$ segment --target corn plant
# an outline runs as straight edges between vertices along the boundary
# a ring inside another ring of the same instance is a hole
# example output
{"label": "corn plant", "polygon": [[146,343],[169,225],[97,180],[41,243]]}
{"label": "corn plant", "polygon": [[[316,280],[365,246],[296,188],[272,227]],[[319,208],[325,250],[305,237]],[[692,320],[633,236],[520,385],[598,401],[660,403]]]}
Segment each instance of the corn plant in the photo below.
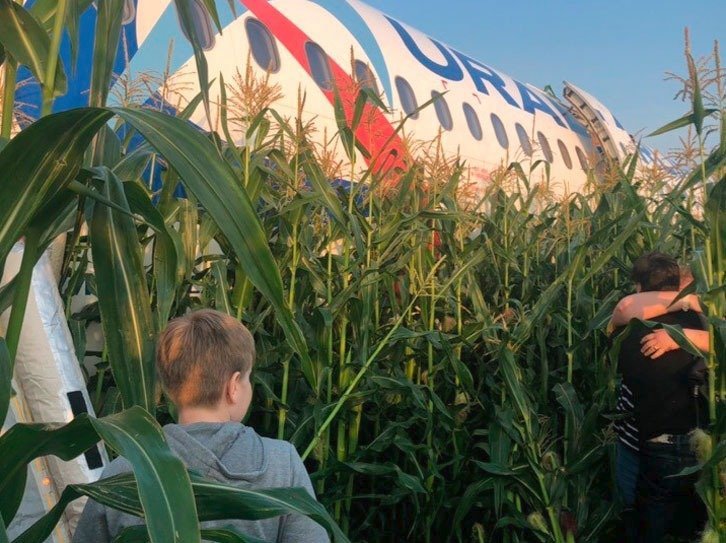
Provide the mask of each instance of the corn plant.
{"label": "corn plant", "polygon": [[[31,11],[11,1],[0,3],[0,27],[4,69],[2,137],[9,138],[13,124],[15,74],[19,65],[28,67],[42,87],[43,105],[40,119],[5,143],[1,153],[0,267],[17,240],[25,239],[20,273],[2,290],[3,307],[11,306],[6,336],[0,342],[0,414],[4,420],[12,392],[11,380],[34,264],[51,241],[75,224],[70,234],[63,283],[76,286],[83,270],[73,259],[86,224],[89,232],[84,255],[93,258],[95,291],[106,343],[106,352],[124,411],[98,419],[80,417],[68,424],[17,424],[0,437],[2,456],[0,539],[7,541],[6,529],[22,500],[28,463],[38,457],[51,454],[70,460],[101,439],[110,449],[129,459],[135,476],[67,487],[58,504],[15,540],[27,542],[44,541],[70,501],[84,495],[146,519],[146,527],[123,537],[154,541],[201,541],[199,521],[223,518],[262,518],[295,512],[308,515],[327,527],[337,541],[347,540],[322,507],[299,488],[268,492],[244,492],[189,477],[180,460],[172,455],[152,414],[156,411],[157,397],[153,366],[154,337],[167,320],[175,301],[177,284],[193,266],[195,247],[184,246],[186,236],[172,227],[177,206],[156,209],[147,190],[133,174],[158,154],[183,182],[187,191],[210,215],[216,228],[239,256],[240,269],[274,309],[277,322],[303,365],[310,365],[307,347],[283,296],[282,283],[249,196],[213,142],[178,119],[156,112],[104,107],[112,78],[111,69],[119,43],[123,2],[102,2],[98,8],[90,107],[52,115],[53,97],[65,91],[65,72],[58,55],[62,33],[67,29],[77,48],[78,16],[91,2],[36,3]],[[116,115],[117,127],[140,134],[146,143],[134,151],[123,148],[116,132],[106,125]],[[143,260],[144,231],[154,231],[153,270],[150,284]],[[205,539],[239,540],[241,534],[204,532]],[[190,15],[183,13],[187,25]]]}
{"label": "corn plant", "polygon": [[[425,155],[402,174],[396,190],[387,189],[375,173],[364,167],[354,136],[360,116],[348,119],[337,105],[338,134],[312,139],[313,125],[303,120],[304,96],[299,96],[297,114],[284,119],[274,110],[279,91],[247,73],[220,85],[219,121],[209,135],[191,129],[183,120],[200,104],[212,115],[204,54],[194,45],[202,93],[175,119],[149,109],[104,107],[110,74],[107,62],[118,28],[118,7],[109,3],[99,21],[108,40],[98,43],[91,108],[45,117],[13,138],[0,152],[0,198],[7,204],[0,215],[0,262],[20,236],[25,236],[27,258],[16,281],[0,293],[0,306],[13,304],[7,356],[0,357],[0,399],[6,398],[31,268],[45,246],[70,224],[61,289],[76,343],[82,347],[86,323],[100,321],[105,338],[97,373],[88,379],[97,412],[128,421],[145,409],[146,433],[158,432],[148,412],[163,422],[174,418],[174,407],[155,394],[151,356],[153,341],[168,319],[198,307],[214,307],[243,319],[255,335],[260,355],[253,374],[256,395],[248,422],[262,434],[291,440],[305,457],[321,501],[350,539],[358,541],[613,541],[618,512],[611,490],[612,429],[617,383],[616,369],[609,363],[604,327],[617,300],[630,290],[627,279],[631,261],[656,248],[692,264],[711,324],[712,346],[709,361],[712,454],[704,459],[700,491],[708,507],[711,531],[721,530],[724,373],[724,162],[726,155],[722,86],[703,104],[698,74],[689,56],[692,113],[664,128],[691,126],[698,139],[691,172],[680,181],[667,176],[639,177],[636,157],[609,167],[587,193],[555,197],[546,182],[546,165],[503,164],[476,205],[464,203],[468,166],[442,154],[436,141],[420,145]],[[76,3],[68,1],[51,13],[33,13],[4,1],[1,9],[45,34],[29,53],[11,40],[12,27],[1,27],[6,90],[18,63],[30,66],[51,101],[64,79],[47,57],[57,54],[54,29],[64,21],[71,34]],[[183,485],[185,493],[197,496],[197,510],[171,510],[186,519],[211,519],[199,500],[214,494],[232,509],[244,500],[264,509],[278,496],[287,504],[271,512],[302,511],[322,521],[340,541],[346,538],[324,511],[293,494],[251,496],[206,486],[193,478]],[[138,492],[125,478],[70,489],[67,496],[108,494],[110,505],[126,503],[130,513],[166,518],[145,509],[141,479]],[[99,301],[73,313],[71,300],[85,288]],[[716,119],[720,141],[711,151],[708,141],[708,119]],[[36,541],[54,520],[52,514],[22,541]],[[3,112],[13,111],[13,92],[4,92]],[[363,91],[355,106],[381,103]],[[194,528],[190,537],[223,538]],[[15,491],[19,488],[0,477],[0,490]],[[2,115],[3,137],[10,135],[8,116]],[[149,523],[150,537],[169,541]],[[133,134],[141,134],[144,144],[131,146]],[[158,179],[152,193],[147,169]],[[344,176],[350,183],[329,182]]]}

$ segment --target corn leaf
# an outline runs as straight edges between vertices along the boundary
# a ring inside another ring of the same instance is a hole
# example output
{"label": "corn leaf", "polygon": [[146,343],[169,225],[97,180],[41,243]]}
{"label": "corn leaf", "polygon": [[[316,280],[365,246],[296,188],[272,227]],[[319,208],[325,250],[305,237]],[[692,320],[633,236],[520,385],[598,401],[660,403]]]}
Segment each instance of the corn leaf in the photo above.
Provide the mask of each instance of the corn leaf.
{"label": "corn leaf", "polygon": [[95,270],[101,320],[110,362],[115,380],[127,408],[138,405],[153,413],[155,409],[154,329],[140,243],[121,182],[108,170],[97,170],[98,174],[104,177],[101,192],[104,197],[125,209],[127,213],[122,213],[100,203],[95,204],[89,221],[90,227],[91,248]]}
{"label": "corn leaf", "polygon": [[[231,529],[201,529],[201,538],[206,541],[221,543],[267,543],[257,538],[247,535],[239,533]],[[147,543],[150,541],[146,526],[130,526],[122,531],[114,540],[114,543]]]}
{"label": "corn leaf", "polygon": [[168,320],[174,301],[177,286],[176,281],[179,262],[184,256],[177,251],[182,247],[178,232],[166,224],[161,214],[152,203],[149,195],[146,190],[141,184],[134,182],[125,182],[123,186],[130,210],[139,215],[155,230],[156,234],[153,252],[156,293],[156,321],[157,331],[161,331]]}
{"label": "corn leaf", "polygon": [[12,365],[9,353],[4,339],[0,337],[0,427],[2,427],[6,418],[12,393]]}
{"label": "corn leaf", "polygon": [[[184,32],[192,46],[194,54],[198,78],[207,120],[210,127],[213,126],[211,119],[209,89],[208,64],[201,43],[200,38],[197,34],[195,22],[196,15],[192,7],[192,3],[187,0],[174,0],[175,5],[179,16],[179,20]],[[206,7],[218,28],[221,32],[218,16],[216,14],[216,6],[209,12],[210,4],[214,5],[213,0],[203,0]]]}
{"label": "corn leaf", "polygon": [[705,209],[706,221],[710,227],[710,234],[711,246],[713,253],[713,266],[715,270],[723,270],[726,266],[726,175],[711,189],[706,202]]}
{"label": "corn leaf", "polygon": [[[40,84],[45,86],[46,70],[49,60],[51,45],[49,36],[32,14],[27,11],[24,7],[12,0],[0,0],[0,41],[9,54],[19,63],[28,67]],[[63,95],[68,87],[62,64],[59,58],[56,71],[54,95]]]}
{"label": "corn leaf", "polygon": [[708,108],[703,110],[700,117],[693,112],[685,115],[677,120],[670,122],[649,134],[647,137],[652,137],[660,135],[691,125],[698,126],[699,118],[702,126],[703,118],[704,118],[716,112],[717,110],[712,108]]}
{"label": "corn leaf", "polygon": [[72,460],[99,441],[86,415],[82,415],[67,425],[51,424],[16,424],[0,438],[0,471],[3,475],[0,479],[0,513],[8,522],[13,519],[22,499],[27,472],[27,465],[36,458],[52,454],[64,460]]}
{"label": "corn leaf", "polygon": [[[183,542],[196,543],[200,541],[197,517],[189,477],[182,463],[169,449],[158,425],[149,414],[137,406],[126,411],[101,419],[93,419],[84,414],[65,425],[34,425],[16,424],[0,441],[0,467],[13,471],[3,473],[25,473],[27,464],[37,457],[52,454],[64,460],[71,460],[101,439],[132,464],[134,474],[129,476],[133,482],[138,481],[138,491],[134,488],[135,503],[138,507],[135,512],[146,516],[152,542]],[[83,494],[70,485],[64,492],[58,504],[14,541],[18,543],[28,543],[46,540],[61,517],[66,505]],[[6,479],[0,479],[0,496],[4,497],[1,486]]]}
{"label": "corn leaf", "polygon": [[92,425],[106,444],[128,460],[134,468],[134,474],[138,484],[139,497],[147,523],[151,541],[155,543],[178,542],[201,542],[197,514],[189,477],[181,460],[168,448],[162,430],[150,414],[137,406],[122,413],[100,419],[90,419]]}
{"label": "corn leaf", "polygon": [[0,153],[0,250],[0,264],[2,264],[13,245],[19,238],[41,204],[51,199],[74,179],[82,164],[85,151],[95,134],[110,117],[110,112],[97,109],[78,109],[44,117],[16,136]]}
{"label": "corn leaf", "polygon": [[124,0],[107,0],[98,3],[94,43],[92,74],[90,87],[89,106],[98,107],[104,106],[110,89],[114,64],[121,34]]}
{"label": "corn leaf", "polygon": [[267,238],[248,195],[227,163],[221,160],[213,144],[199,132],[183,121],[157,112],[142,110],[114,109],[116,113],[145,137],[168,162],[179,175],[186,188],[207,211],[235,250],[239,262],[249,279],[274,308],[276,317],[290,344],[300,357],[306,379],[315,389],[317,378],[302,333],[285,302],[280,273],[267,242]]}

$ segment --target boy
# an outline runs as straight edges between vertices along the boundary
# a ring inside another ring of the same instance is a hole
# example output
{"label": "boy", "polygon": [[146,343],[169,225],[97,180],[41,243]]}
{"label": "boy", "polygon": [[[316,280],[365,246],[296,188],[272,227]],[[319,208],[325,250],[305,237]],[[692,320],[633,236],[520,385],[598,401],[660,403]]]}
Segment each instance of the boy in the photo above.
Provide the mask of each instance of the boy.
{"label": "boy", "polygon": [[[314,497],[313,489],[304,465],[294,447],[288,442],[261,437],[251,428],[240,424],[248,410],[252,396],[250,376],[255,357],[254,341],[249,331],[234,318],[214,310],[200,310],[171,321],[160,337],[157,347],[157,369],[162,386],[167,396],[177,406],[179,423],[165,426],[164,430],[169,446],[183,461],[187,467],[206,478],[235,486],[246,488],[303,487]],[[233,520],[203,523],[204,528],[225,527],[266,541],[284,543],[329,543],[327,532],[319,525],[303,515],[287,515],[280,517],[255,521]],[[80,519],[73,541],[77,543],[109,543],[126,527],[143,523],[142,519],[116,511],[89,500]],[[124,458],[117,458],[104,470],[104,478],[132,470]]]}

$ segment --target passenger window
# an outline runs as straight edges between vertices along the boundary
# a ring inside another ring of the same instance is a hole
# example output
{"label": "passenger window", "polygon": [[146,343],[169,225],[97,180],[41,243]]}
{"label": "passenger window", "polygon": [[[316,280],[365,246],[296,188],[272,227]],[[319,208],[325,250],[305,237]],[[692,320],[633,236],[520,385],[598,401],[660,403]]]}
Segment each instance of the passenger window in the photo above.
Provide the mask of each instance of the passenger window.
{"label": "passenger window", "polygon": [[463,109],[467,124],[472,135],[477,141],[481,141],[483,137],[483,133],[480,121],[478,116],[476,112],[472,106],[467,103],[463,103]]}
{"label": "passenger window", "polygon": [[401,105],[405,114],[413,119],[417,119],[419,116],[417,101],[413,90],[409,83],[403,77],[397,77],[395,81]]}
{"label": "passenger window", "polygon": [[508,135],[504,126],[500,118],[496,114],[492,113],[490,117],[491,121],[493,127],[498,141],[502,148],[508,149],[509,145]]}
{"label": "passenger window", "polygon": [[553,157],[552,150],[548,141],[544,134],[542,132],[538,132],[537,136],[538,140],[546,161],[552,163],[553,161]]}
{"label": "passenger window", "polygon": [[313,79],[318,85],[322,89],[327,91],[332,90],[333,79],[327,55],[320,46],[313,42],[307,42],[305,48]]}
{"label": "passenger window", "polygon": [[431,95],[434,102],[434,106],[439,122],[444,129],[448,131],[452,130],[453,126],[453,122],[449,107],[443,95],[436,91],[432,91]]}
{"label": "passenger window", "polygon": [[572,169],[573,165],[570,154],[566,146],[562,140],[558,140],[558,146],[562,157],[565,164],[568,169]]}
{"label": "passenger window", "polygon": [[263,69],[271,73],[275,73],[279,71],[280,67],[280,59],[279,54],[275,40],[265,25],[253,18],[248,18],[245,24],[247,35],[251,50],[252,55],[257,64]]}
{"label": "passenger window", "polygon": [[526,156],[531,157],[533,153],[533,150],[531,142],[526,130],[520,123],[516,123],[515,128],[520,144]]}
{"label": "passenger window", "polygon": [[[187,4],[191,11],[194,31],[201,44],[203,50],[209,50],[214,47],[215,39],[215,33],[212,22],[206,9],[200,0],[179,0]],[[179,24],[183,33],[188,40],[192,40],[181,23],[181,19],[177,9],[177,15],[179,19]]]}
{"label": "passenger window", "polygon": [[356,80],[362,88],[369,89],[377,95],[380,94],[375,77],[368,64],[360,60],[355,60],[354,64]]}
{"label": "passenger window", "polygon": [[575,149],[577,157],[581,167],[583,171],[588,171],[589,167],[587,158],[583,150],[578,146],[576,146]]}

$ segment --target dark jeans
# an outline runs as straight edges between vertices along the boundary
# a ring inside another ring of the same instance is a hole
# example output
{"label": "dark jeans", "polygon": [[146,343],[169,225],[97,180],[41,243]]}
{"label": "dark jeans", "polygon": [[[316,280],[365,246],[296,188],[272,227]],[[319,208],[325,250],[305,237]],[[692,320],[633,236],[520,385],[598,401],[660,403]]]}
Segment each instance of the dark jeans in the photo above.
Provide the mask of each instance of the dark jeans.
{"label": "dark jeans", "polygon": [[621,543],[636,543],[637,519],[635,510],[636,490],[640,467],[640,454],[617,440],[616,445],[616,468],[615,473],[617,489],[617,494],[622,506],[618,540]]}
{"label": "dark jeans", "polygon": [[637,486],[636,506],[639,519],[638,541],[642,543],[661,543],[666,535],[687,538],[693,538],[703,527],[706,519],[705,508],[694,486],[699,477],[698,473],[681,477],[675,476],[685,468],[695,466],[697,461],[689,443],[689,435],[677,436],[674,443],[656,443],[646,442],[641,444],[640,473]]}

